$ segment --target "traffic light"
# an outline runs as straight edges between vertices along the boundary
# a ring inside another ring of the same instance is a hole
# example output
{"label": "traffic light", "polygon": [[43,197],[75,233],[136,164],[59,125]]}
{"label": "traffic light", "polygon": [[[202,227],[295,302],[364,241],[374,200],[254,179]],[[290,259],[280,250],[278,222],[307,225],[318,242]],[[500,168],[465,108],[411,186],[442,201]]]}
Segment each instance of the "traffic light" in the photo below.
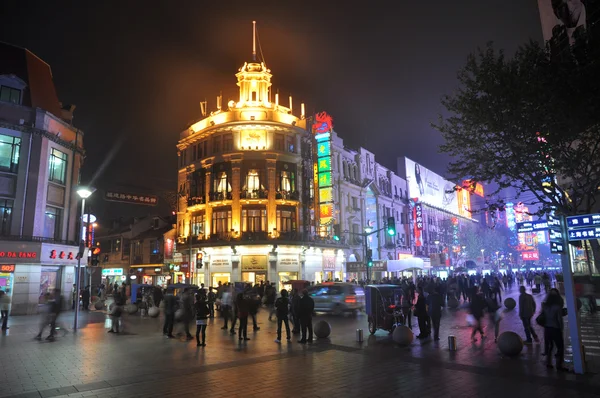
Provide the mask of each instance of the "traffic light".
{"label": "traffic light", "polygon": [[366,254],[366,260],[368,268],[373,266],[372,253],[372,249],[367,249]]}
{"label": "traffic light", "polygon": [[393,217],[388,217],[387,222],[387,231],[388,235],[393,236],[397,235],[396,234],[396,227],[395,218]]}
{"label": "traffic light", "polygon": [[340,241],[340,225],[338,224],[334,224],[333,227],[333,240],[338,241]]}
{"label": "traffic light", "polygon": [[196,269],[199,269],[203,267],[203,252],[198,252],[196,256]]}
{"label": "traffic light", "polygon": [[98,266],[99,264],[99,257],[101,250],[99,247],[96,247],[92,249],[91,261],[90,265],[93,266]]}

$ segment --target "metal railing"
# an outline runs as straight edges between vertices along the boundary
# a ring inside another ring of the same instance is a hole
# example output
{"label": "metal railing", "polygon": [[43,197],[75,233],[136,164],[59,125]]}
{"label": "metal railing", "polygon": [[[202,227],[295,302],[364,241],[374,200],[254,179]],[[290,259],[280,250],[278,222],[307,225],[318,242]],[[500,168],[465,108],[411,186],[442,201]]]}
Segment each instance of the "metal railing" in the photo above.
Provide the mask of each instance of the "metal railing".
{"label": "metal railing", "polygon": [[15,235],[0,235],[0,240],[7,241],[22,241],[31,242],[48,243],[78,246],[78,242],[76,241],[56,239],[52,238],[37,236]]}

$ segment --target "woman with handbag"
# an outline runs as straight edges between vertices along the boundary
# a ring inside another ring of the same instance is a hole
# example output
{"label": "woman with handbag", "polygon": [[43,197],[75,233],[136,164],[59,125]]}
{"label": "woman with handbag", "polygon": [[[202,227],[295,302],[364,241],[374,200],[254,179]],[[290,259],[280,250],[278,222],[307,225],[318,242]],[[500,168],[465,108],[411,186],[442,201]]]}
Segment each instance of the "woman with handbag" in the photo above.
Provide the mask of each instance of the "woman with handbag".
{"label": "woman with handbag", "polygon": [[548,296],[542,306],[542,313],[536,319],[537,322],[543,324],[544,328],[544,335],[546,362],[547,368],[552,368],[552,353],[555,345],[557,350],[556,357],[556,367],[558,371],[569,371],[563,366],[564,356],[564,340],[563,331],[564,327],[563,320],[564,313],[563,308],[564,302],[558,290],[553,288],[549,292]]}

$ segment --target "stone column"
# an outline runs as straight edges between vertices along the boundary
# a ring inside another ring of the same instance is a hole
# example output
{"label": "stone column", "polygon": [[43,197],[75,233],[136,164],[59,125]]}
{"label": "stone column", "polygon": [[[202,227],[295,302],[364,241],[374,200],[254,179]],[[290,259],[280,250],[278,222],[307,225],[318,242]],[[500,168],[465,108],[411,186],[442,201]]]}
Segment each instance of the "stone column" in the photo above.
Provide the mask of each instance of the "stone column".
{"label": "stone column", "polygon": [[268,228],[267,232],[272,232],[274,227],[276,229],[276,190],[277,186],[276,177],[276,159],[267,159],[268,193],[267,218],[267,222]]}
{"label": "stone column", "polygon": [[241,224],[240,220],[241,210],[240,200],[241,184],[241,160],[232,161],[232,207],[231,205],[232,213],[232,229],[236,232],[233,237],[241,236]]}

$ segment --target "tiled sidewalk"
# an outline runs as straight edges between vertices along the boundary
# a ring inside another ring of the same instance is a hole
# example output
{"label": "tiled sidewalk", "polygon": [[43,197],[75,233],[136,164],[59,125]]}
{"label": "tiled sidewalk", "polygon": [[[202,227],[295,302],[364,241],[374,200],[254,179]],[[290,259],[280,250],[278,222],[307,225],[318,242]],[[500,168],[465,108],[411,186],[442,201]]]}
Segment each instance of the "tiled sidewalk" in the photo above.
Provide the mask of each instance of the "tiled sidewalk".
{"label": "tiled sidewalk", "polygon": [[[140,395],[148,396],[184,393],[237,396],[369,396],[390,392],[394,395],[449,396],[499,396],[501,384],[520,389],[514,395],[538,396],[547,393],[559,396],[586,396],[600,390],[598,378],[593,375],[579,376],[546,371],[540,356],[541,345],[526,346],[522,355],[514,359],[502,358],[491,338],[473,345],[469,340],[470,331],[466,326],[465,311],[447,311],[442,320],[442,339],[438,344],[430,340],[422,342],[416,340],[412,346],[402,348],[394,345],[384,331],[367,337],[363,343],[354,342],[356,328],[366,329],[366,316],[346,317],[317,316],[315,322],[324,318],[331,323],[333,332],[329,339],[305,346],[296,343],[275,345],[275,323],[267,321],[264,311],[259,318],[261,331],[249,334],[252,340],[241,345],[225,331],[220,330],[221,319],[208,327],[208,346],[201,350],[191,343],[163,339],[159,319],[142,319],[139,315],[127,317],[130,334],[116,336],[105,333],[103,313],[84,314],[85,326],[76,334],[70,333],[53,343],[31,341],[37,330],[37,319],[33,317],[16,317],[11,320],[10,335],[0,337],[0,396],[33,396],[88,395],[125,397]],[[583,315],[582,319],[584,340],[592,349],[597,341],[600,328],[600,318]],[[524,333],[516,311],[505,313],[500,329]],[[452,352],[447,349],[447,337],[451,333],[458,338],[458,351]],[[64,314],[63,322],[68,324],[71,314]]]}

